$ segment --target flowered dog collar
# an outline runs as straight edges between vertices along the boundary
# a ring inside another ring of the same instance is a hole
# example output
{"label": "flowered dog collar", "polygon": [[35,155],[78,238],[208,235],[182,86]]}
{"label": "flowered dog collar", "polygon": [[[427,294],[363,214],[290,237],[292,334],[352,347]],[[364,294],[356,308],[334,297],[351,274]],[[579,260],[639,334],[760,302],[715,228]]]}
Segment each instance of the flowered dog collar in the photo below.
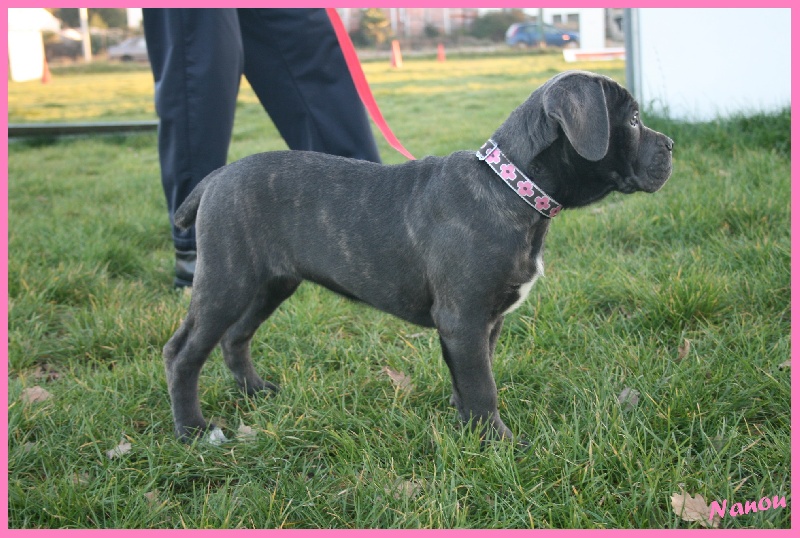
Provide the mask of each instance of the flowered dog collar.
{"label": "flowered dog collar", "polygon": [[476,153],[477,158],[487,163],[504,181],[510,187],[528,204],[548,219],[554,217],[561,211],[562,206],[542,190],[534,183],[505,156],[494,141],[490,139]]}

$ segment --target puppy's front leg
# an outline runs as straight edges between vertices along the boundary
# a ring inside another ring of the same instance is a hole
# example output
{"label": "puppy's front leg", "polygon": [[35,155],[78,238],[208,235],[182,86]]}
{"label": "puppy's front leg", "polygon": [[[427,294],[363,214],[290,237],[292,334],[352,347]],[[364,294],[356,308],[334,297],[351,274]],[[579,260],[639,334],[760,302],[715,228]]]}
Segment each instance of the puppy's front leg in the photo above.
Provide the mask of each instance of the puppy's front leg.
{"label": "puppy's front leg", "polygon": [[487,433],[502,439],[511,439],[513,435],[500,418],[497,406],[498,400],[497,391],[492,372],[492,356],[502,322],[489,323],[466,319],[456,314],[440,314],[437,321],[444,360],[447,364],[451,374],[453,385],[453,397],[451,401],[458,409],[461,420],[471,426],[488,429]]}

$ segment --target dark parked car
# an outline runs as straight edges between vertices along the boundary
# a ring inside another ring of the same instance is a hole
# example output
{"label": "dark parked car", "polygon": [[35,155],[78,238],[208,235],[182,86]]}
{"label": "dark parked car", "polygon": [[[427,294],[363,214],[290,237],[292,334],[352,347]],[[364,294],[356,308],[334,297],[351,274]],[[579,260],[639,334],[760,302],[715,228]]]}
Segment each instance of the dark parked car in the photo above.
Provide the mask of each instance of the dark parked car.
{"label": "dark parked car", "polygon": [[59,58],[68,58],[75,60],[82,57],[83,53],[83,44],[81,40],[77,40],[63,35],[53,35],[47,39],[44,45],[46,58],[49,62]]}
{"label": "dark parked car", "polygon": [[[506,43],[510,46],[536,46],[540,41],[539,29],[537,23],[515,23],[510,26],[506,33]],[[548,24],[543,24],[545,42],[547,46],[555,46],[559,47],[572,46],[577,46],[580,40],[579,33],[560,29]]]}

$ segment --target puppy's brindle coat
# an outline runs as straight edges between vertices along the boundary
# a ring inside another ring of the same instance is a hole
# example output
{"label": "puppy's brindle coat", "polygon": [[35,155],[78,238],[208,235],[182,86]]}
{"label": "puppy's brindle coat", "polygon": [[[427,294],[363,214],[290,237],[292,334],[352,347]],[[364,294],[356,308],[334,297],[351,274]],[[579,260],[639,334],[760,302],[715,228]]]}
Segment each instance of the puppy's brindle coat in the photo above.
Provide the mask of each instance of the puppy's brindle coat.
{"label": "puppy's brindle coat", "polygon": [[[190,306],[185,320],[163,349],[176,433],[183,440],[207,429],[200,407],[197,383],[201,367],[217,343],[221,343],[224,359],[241,388],[249,394],[278,388],[257,375],[250,358],[250,341],[259,325],[307,279],[415,324],[438,329],[445,362],[451,372],[454,404],[465,423],[488,425],[501,439],[513,436],[498,414],[497,390],[492,373],[492,357],[505,314],[521,303],[533,282],[542,272],[541,252],[550,221],[527,204],[471,150],[389,166],[309,152],[287,151],[253,155],[217,170],[200,183],[176,214],[176,223],[184,228],[196,221],[198,258]],[[657,191],[671,175],[671,139],[642,125],[636,102],[626,90],[606,77],[584,72],[567,72],[548,81],[519,106],[491,137],[505,155],[547,194],[567,208],[585,206],[612,192]]]}

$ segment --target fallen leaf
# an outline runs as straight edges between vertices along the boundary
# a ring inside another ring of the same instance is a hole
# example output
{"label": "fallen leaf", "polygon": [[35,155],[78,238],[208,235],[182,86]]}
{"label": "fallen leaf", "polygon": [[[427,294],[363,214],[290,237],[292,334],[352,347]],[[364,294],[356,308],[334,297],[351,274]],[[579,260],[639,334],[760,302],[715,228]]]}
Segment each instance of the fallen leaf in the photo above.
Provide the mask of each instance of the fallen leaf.
{"label": "fallen leaf", "polygon": [[90,478],[88,473],[74,473],[72,476],[72,480],[73,484],[78,485],[85,485],[90,482]]}
{"label": "fallen leaf", "polygon": [[210,444],[213,446],[218,446],[222,444],[228,440],[220,428],[214,427],[207,435],[209,445]]}
{"label": "fallen leaf", "polygon": [[414,387],[411,383],[411,378],[404,373],[398,372],[386,366],[382,370],[382,372],[390,377],[394,385],[398,388],[402,390],[410,390]]}
{"label": "fallen leaf", "polygon": [[53,381],[58,379],[60,375],[53,367],[47,364],[43,364],[37,366],[33,373],[34,378],[46,381]]}
{"label": "fallen leaf", "polygon": [[155,491],[151,491],[144,494],[145,499],[151,504],[157,504],[158,502],[159,493],[158,490],[153,490]]}
{"label": "fallen leaf", "polygon": [[113,459],[121,456],[125,454],[131,450],[132,446],[124,437],[123,438],[119,445],[113,449],[106,452],[107,458]]}
{"label": "fallen leaf", "polygon": [[242,421],[237,431],[236,438],[241,441],[251,441],[256,439],[257,433],[254,429],[248,426],[247,427]]}
{"label": "fallen leaf", "polygon": [[715,515],[713,521],[709,521],[710,509],[702,495],[697,494],[693,497],[684,491],[679,494],[675,492],[671,498],[671,502],[674,512],[683,520],[689,522],[697,522],[704,527],[719,528],[719,516]]}
{"label": "fallen leaf", "polygon": [[638,405],[639,399],[639,393],[637,390],[629,388],[625,388],[618,397],[618,401],[625,411],[629,411],[634,409]]}
{"label": "fallen leaf", "polygon": [[25,389],[22,392],[21,398],[24,403],[38,403],[43,402],[51,398],[53,395],[46,390],[37,385],[33,387]]}
{"label": "fallen leaf", "polygon": [[790,369],[791,363],[791,359],[789,359],[785,361],[778,366],[778,369],[782,370],[786,369]]}
{"label": "fallen leaf", "polygon": [[411,480],[405,480],[399,479],[390,486],[385,487],[385,493],[392,496],[395,500],[399,500],[403,498],[415,498],[421,489],[421,485],[417,481]]}
{"label": "fallen leaf", "polygon": [[711,444],[716,452],[720,452],[726,445],[727,441],[722,435],[717,435],[709,439]]}
{"label": "fallen leaf", "polygon": [[678,360],[680,361],[686,358],[689,354],[691,347],[691,343],[689,339],[684,339],[682,344],[678,346]]}

